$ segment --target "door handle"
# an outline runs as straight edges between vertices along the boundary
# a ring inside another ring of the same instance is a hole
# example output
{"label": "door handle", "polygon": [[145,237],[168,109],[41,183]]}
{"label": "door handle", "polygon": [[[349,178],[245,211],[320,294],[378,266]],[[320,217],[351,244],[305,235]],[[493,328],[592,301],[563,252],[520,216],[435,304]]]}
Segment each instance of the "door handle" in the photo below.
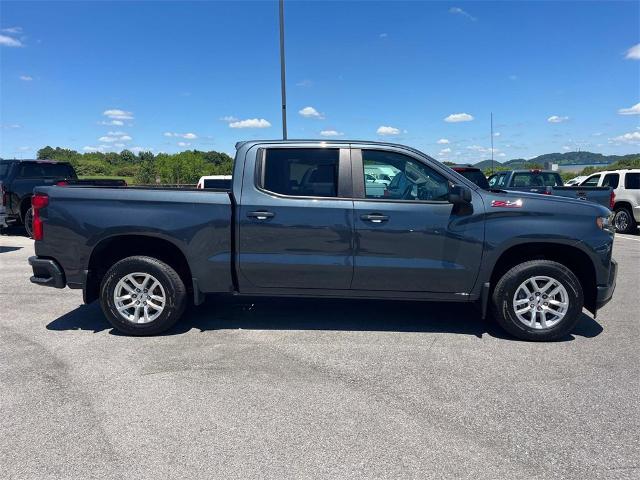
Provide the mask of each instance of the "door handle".
{"label": "door handle", "polygon": [[365,214],[361,215],[361,219],[367,221],[369,221],[373,223],[381,223],[388,220],[389,218],[388,216],[380,214],[374,214],[376,213],[372,214]]}
{"label": "door handle", "polygon": [[252,218],[254,218],[258,220],[265,220],[269,218],[273,218],[275,215],[274,213],[266,211],[252,211],[254,212],[249,212],[247,213],[247,217]]}

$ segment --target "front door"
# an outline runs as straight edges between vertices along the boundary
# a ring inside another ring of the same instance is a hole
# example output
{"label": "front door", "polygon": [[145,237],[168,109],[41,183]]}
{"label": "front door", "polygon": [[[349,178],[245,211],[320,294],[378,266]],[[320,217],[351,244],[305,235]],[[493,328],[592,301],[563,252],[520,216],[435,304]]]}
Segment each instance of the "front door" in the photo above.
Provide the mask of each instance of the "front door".
{"label": "front door", "polygon": [[354,198],[355,246],[353,289],[410,292],[468,293],[475,283],[481,261],[484,231],[482,200],[474,191],[471,205],[461,207],[452,205],[447,199],[451,182],[444,173],[429,165],[426,161],[393,150],[363,149],[352,151],[353,164],[354,194],[362,198]]}
{"label": "front door", "polygon": [[[353,201],[350,197],[351,177],[348,148],[298,148],[281,146],[277,148],[262,148],[254,156],[250,150],[246,162],[256,161],[256,175],[245,176],[238,211],[239,235],[239,280],[243,293],[269,288],[342,290],[350,288],[353,272]],[[245,163],[245,171],[253,172],[252,165]]]}

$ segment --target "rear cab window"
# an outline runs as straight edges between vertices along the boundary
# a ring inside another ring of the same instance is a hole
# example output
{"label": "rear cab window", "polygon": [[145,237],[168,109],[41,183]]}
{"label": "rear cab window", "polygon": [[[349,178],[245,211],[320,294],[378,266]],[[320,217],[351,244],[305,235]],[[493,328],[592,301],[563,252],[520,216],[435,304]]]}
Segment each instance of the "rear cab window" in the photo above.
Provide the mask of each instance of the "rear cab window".
{"label": "rear cab window", "polygon": [[551,172],[517,172],[513,174],[512,187],[547,187],[562,186],[563,184],[559,174]]}
{"label": "rear cab window", "polygon": [[339,152],[338,148],[274,148],[265,150],[261,168],[261,178],[258,185],[266,191],[288,196],[317,197],[338,197]]}
{"label": "rear cab window", "polygon": [[18,178],[76,178],[75,173],[73,169],[70,165],[64,164],[41,162],[24,162],[19,165],[18,174]]}
{"label": "rear cab window", "polygon": [[491,188],[502,188],[506,186],[507,173],[500,173],[499,174],[495,174],[490,177],[489,176],[488,183]]}

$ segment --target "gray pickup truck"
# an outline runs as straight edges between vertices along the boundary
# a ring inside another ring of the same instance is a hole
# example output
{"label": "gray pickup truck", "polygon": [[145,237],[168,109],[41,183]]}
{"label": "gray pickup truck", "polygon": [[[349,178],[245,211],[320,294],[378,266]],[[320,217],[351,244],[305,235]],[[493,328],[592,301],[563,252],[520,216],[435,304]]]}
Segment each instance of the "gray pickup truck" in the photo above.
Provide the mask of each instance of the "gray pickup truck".
{"label": "gray pickup truck", "polygon": [[562,178],[556,171],[531,169],[529,170],[514,170],[497,172],[488,178],[489,187],[493,189],[501,189],[511,191],[519,191],[560,196],[595,202],[613,210],[615,195],[612,189],[608,187],[580,186],[564,186]]}
{"label": "gray pickup truck", "polygon": [[[255,141],[238,143],[231,189],[221,191],[67,186],[37,187],[33,198],[35,249],[37,256],[29,258],[35,284],[83,289],[85,303],[99,299],[105,315],[116,329],[134,335],[158,334],[177,323],[189,301],[199,305],[206,294],[423,300],[453,302],[474,302],[483,316],[489,311],[508,333],[527,340],[551,340],[567,335],[579,320],[584,305],[593,314],[613,297],[618,264],[612,259],[613,237],[608,209],[594,203],[551,196],[485,190],[430,157],[412,148],[387,143],[322,141]],[[365,181],[365,170],[374,167],[392,179],[384,190]]]}

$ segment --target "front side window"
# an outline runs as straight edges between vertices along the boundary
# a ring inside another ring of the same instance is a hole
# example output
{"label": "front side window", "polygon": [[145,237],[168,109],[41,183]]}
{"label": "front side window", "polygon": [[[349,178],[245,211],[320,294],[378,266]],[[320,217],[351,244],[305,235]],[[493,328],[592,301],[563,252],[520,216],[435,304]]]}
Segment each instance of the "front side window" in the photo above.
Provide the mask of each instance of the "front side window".
{"label": "front side window", "polygon": [[591,177],[590,177],[581,184],[581,186],[597,186],[600,178],[600,175],[595,175]]}
{"label": "front side window", "polygon": [[615,189],[618,187],[619,183],[619,174],[615,173],[611,174],[609,174],[605,175],[602,184],[603,187],[612,187],[610,188]]}
{"label": "front side window", "polygon": [[490,177],[489,178],[488,182],[490,187],[493,188],[498,188],[505,187],[507,175],[503,173],[504,174],[495,174]]}
{"label": "front side window", "polygon": [[365,198],[374,199],[429,201],[448,201],[449,181],[443,176],[431,168],[414,159],[399,153],[377,150],[362,150],[363,165],[365,181]]}
{"label": "front side window", "polygon": [[339,149],[309,148],[276,148],[266,150],[264,155],[261,187],[266,190],[283,195],[296,196],[325,197],[337,197],[338,183]]}

